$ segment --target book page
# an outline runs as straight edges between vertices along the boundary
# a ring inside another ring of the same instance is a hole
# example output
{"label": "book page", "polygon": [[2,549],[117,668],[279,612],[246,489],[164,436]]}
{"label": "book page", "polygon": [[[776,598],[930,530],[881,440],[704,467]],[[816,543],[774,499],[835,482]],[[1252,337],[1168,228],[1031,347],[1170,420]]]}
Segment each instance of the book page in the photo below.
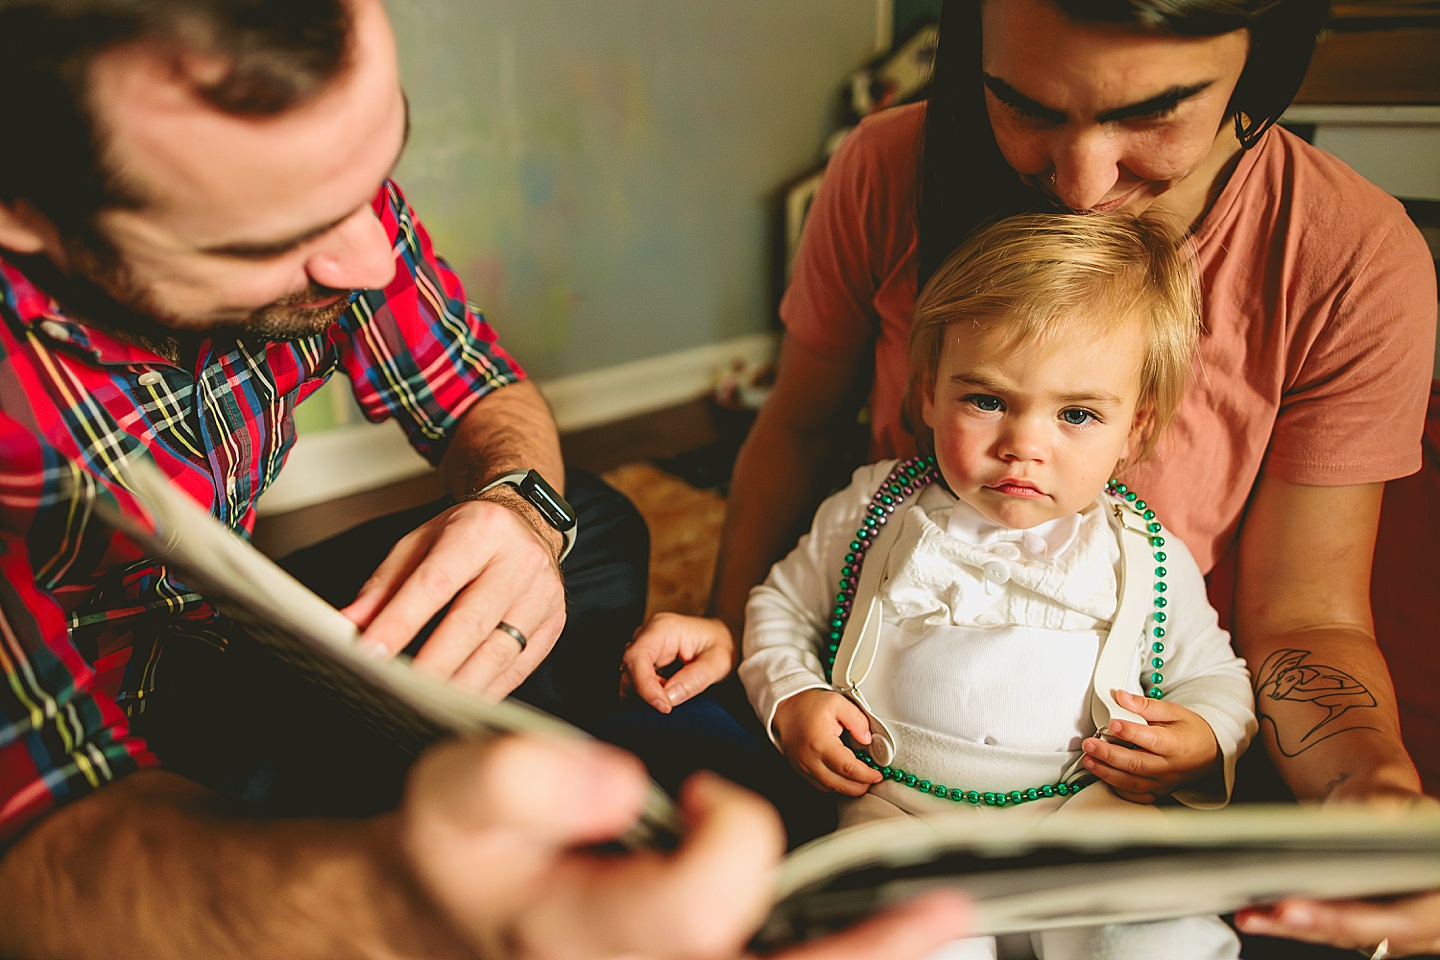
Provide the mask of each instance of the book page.
{"label": "book page", "polygon": [[[357,626],[177,490],[149,460],[132,460],[127,466],[127,482],[152,515],[155,531],[141,518],[126,516],[105,498],[96,505],[103,518],[172,569],[177,578],[196,591],[258,643],[262,643],[403,748],[417,755],[425,746],[446,735],[491,736],[520,732],[565,738],[588,738],[580,729],[516,700],[493,703],[411,668],[404,658],[382,659],[363,652],[356,646]],[[643,817],[624,841],[633,845],[673,845],[677,822],[671,801],[656,786],[648,799]]]}

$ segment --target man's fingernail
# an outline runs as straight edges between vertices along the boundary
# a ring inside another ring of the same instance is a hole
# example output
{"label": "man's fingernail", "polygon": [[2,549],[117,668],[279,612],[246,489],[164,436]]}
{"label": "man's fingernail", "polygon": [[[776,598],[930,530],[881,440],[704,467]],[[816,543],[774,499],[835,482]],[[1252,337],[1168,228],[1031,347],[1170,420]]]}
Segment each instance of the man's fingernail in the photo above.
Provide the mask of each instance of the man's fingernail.
{"label": "man's fingernail", "polygon": [[389,649],[381,642],[374,639],[362,637],[357,643],[358,650],[367,655],[378,658],[388,658],[390,655]]}

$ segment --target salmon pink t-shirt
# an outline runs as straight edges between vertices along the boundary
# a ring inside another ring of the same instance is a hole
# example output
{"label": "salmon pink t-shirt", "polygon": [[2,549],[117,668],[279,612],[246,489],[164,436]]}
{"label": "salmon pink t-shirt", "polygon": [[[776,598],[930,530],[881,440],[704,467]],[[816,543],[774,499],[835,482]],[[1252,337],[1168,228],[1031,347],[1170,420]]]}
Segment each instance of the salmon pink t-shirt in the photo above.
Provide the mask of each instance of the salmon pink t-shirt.
{"label": "salmon pink t-shirt", "polygon": [[[1261,471],[1290,483],[1342,485],[1383,481],[1412,473],[1420,466],[1420,442],[1433,357],[1437,303],[1434,264],[1423,239],[1400,204],[1338,160],[1277,127],[1245,154],[1195,235],[1203,287],[1204,328],[1182,408],[1151,460],[1130,467],[1125,478],[1188,545],[1203,570],[1210,570],[1235,538],[1249,494]],[[917,152],[923,131],[924,104],[913,104],[873,114],[851,133],[832,159],[807,221],[781,313],[788,335],[820,355],[839,358],[873,350],[876,371],[871,396],[871,459],[910,455],[915,443],[900,421],[909,329],[917,292],[914,206]]]}

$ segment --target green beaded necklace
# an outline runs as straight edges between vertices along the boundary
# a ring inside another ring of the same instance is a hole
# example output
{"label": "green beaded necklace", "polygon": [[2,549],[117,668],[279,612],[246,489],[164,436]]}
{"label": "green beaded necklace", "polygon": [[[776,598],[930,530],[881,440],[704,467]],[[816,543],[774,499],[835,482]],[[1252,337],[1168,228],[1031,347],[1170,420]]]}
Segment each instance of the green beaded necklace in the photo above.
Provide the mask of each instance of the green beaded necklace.
{"label": "green beaded necklace", "polygon": [[[863,521],[849,545],[839,583],[822,660],[827,682],[833,682],[834,664],[853,605],[864,558],[876,536],[899,505],[941,477],[932,456],[919,456],[898,463],[871,498]],[[856,748],[853,754],[888,779],[941,799],[970,804],[1003,807],[1055,796],[1067,796],[1078,792],[1093,781],[1074,783],[1061,782],[1007,792],[980,791],[938,784],[897,767],[880,765],[866,751]],[[1164,539],[1154,511],[1128,487],[1112,477],[1105,490],[1144,520],[1156,563],[1154,609],[1151,614],[1151,688],[1146,692],[1150,698],[1162,699],[1162,676],[1167,599]]]}

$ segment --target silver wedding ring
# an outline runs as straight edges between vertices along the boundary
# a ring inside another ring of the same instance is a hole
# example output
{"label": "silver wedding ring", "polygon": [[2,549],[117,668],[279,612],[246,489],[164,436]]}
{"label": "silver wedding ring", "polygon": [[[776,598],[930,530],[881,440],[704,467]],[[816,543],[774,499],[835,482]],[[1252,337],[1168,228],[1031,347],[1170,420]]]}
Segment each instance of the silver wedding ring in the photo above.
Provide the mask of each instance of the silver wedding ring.
{"label": "silver wedding ring", "polygon": [[1368,953],[1369,960],[1389,960],[1392,956],[1390,949],[1390,942],[1388,937],[1384,939],[1374,948],[1373,952],[1368,952],[1363,948],[1356,951],[1365,957]]}
{"label": "silver wedding ring", "polygon": [[527,639],[522,632],[512,625],[502,620],[497,625],[497,629],[508,634],[518,642],[521,653],[525,650],[527,645]]}

